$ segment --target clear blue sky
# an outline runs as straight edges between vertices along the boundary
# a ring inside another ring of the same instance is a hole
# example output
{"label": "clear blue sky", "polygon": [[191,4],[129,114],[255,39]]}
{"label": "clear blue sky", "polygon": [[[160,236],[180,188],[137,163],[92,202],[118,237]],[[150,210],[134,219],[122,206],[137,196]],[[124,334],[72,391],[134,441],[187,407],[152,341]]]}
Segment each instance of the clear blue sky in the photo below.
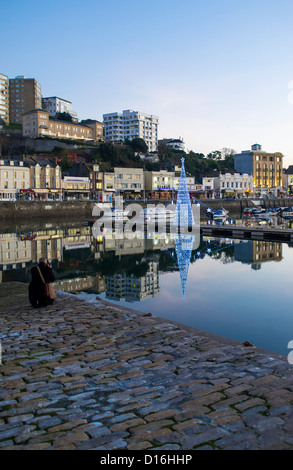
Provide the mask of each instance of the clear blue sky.
{"label": "clear blue sky", "polygon": [[0,71],[11,78],[20,75],[36,78],[42,86],[43,96],[57,96],[70,100],[80,119],[89,118],[101,120],[104,113],[131,109],[158,115],[160,119],[159,138],[180,136],[185,140],[187,149],[205,153],[226,147],[239,151],[250,148],[253,143],[260,143],[266,151],[281,151],[285,156],[285,165],[293,164],[293,26],[293,0],[149,0],[145,3],[134,0],[89,1],[65,0],[43,2],[32,0],[15,0],[1,3],[1,38]]}

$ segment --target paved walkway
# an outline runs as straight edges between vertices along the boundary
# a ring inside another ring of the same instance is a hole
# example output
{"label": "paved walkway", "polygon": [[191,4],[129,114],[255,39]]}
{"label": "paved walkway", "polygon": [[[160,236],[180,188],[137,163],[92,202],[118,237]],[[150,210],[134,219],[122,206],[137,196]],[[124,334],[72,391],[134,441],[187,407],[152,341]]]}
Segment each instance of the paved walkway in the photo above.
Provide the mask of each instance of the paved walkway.
{"label": "paved walkway", "polygon": [[13,283],[0,286],[0,339],[2,346],[2,364],[0,368],[0,450],[13,449],[55,449],[145,450],[150,449],[177,450],[210,449],[293,449],[293,368],[285,357],[269,353],[158,318],[119,308],[99,301],[88,303],[71,295],[60,293],[53,307],[37,310],[31,309],[27,299],[27,287],[22,284]]}

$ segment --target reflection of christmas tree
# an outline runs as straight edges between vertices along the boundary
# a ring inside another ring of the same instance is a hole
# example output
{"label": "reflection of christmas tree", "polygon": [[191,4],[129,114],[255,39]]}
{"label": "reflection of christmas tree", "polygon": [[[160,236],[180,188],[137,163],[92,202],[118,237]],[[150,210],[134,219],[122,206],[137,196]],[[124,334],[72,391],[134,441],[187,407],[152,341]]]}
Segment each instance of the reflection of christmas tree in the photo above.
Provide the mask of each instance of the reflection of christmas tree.
{"label": "reflection of christmas tree", "polygon": [[[191,227],[194,223],[190,198],[187,183],[184,162],[184,157],[181,160],[181,172],[177,197],[176,210],[174,220],[174,224],[180,227]],[[194,235],[188,234],[179,234],[174,236],[176,253],[177,255],[177,260],[180,273],[180,277],[182,290],[182,297],[185,298],[185,290],[187,279],[191,255],[194,239]]]}
{"label": "reflection of christmas tree", "polygon": [[180,276],[182,291],[182,298],[185,298],[185,291],[188,273],[191,256],[194,239],[194,235],[183,234],[179,234],[174,236],[178,267],[179,267]]}
{"label": "reflection of christmas tree", "polygon": [[174,224],[181,227],[191,227],[194,223],[191,205],[189,192],[187,184],[185,169],[184,162],[184,157],[181,160],[181,172],[177,197],[176,209],[175,214],[174,220]]}

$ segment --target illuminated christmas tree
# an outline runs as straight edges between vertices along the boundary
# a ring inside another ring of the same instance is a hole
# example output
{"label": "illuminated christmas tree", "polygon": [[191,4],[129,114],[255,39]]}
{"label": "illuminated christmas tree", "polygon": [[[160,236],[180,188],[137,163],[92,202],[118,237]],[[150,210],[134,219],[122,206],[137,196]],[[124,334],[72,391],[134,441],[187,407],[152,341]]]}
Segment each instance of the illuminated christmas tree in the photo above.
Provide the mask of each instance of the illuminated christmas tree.
{"label": "illuminated christmas tree", "polygon": [[182,297],[185,298],[185,291],[191,255],[194,239],[193,235],[186,233],[186,229],[194,225],[194,221],[186,177],[184,161],[184,157],[181,160],[181,172],[177,197],[176,209],[175,210],[174,224],[180,228],[185,229],[185,233],[181,233],[174,235],[175,247],[180,275],[182,291]]}
{"label": "illuminated christmas tree", "polygon": [[181,228],[185,228],[190,227],[194,224],[192,209],[191,205],[189,192],[187,184],[185,169],[184,162],[184,158],[181,158],[181,173],[179,183],[175,213],[174,222],[175,225]]}

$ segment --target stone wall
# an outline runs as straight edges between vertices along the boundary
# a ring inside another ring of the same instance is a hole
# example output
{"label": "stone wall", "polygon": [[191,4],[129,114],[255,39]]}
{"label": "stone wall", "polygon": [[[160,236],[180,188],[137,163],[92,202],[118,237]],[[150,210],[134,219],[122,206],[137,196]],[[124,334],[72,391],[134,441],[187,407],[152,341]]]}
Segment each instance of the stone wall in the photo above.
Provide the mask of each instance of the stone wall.
{"label": "stone wall", "polygon": [[91,217],[94,204],[85,202],[36,202],[30,201],[28,202],[4,202],[0,203],[0,220],[28,220],[42,218],[56,218],[58,219],[69,218],[73,219],[80,216]]}

